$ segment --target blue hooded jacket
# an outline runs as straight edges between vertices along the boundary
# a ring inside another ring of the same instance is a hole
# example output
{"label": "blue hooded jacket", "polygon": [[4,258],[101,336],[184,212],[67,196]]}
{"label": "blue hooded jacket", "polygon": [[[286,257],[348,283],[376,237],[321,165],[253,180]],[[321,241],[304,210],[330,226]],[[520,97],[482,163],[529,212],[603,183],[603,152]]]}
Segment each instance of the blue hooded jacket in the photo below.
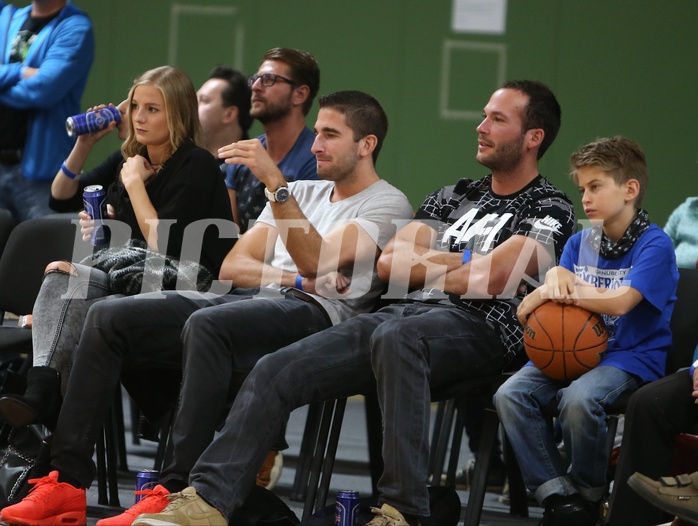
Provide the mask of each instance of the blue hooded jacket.
{"label": "blue hooded jacket", "polygon": [[[55,176],[74,144],[74,139],[68,136],[65,129],[66,117],[81,113],[80,102],[94,58],[94,38],[91,20],[86,14],[69,1],[58,15],[39,32],[30,48],[25,63],[9,63],[10,44],[31,12],[31,5],[20,9],[8,4],[0,12],[0,51],[2,55],[0,62],[0,103],[22,110],[29,110],[28,131],[22,158],[22,172],[24,179],[49,180]],[[34,77],[22,79],[22,70],[26,67],[38,68],[39,72]]]}

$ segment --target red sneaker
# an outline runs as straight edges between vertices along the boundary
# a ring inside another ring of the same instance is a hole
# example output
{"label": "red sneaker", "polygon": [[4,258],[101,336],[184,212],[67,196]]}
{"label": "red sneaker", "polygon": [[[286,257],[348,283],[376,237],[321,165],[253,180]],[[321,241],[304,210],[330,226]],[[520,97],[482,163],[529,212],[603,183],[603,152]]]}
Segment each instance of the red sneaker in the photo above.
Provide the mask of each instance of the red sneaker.
{"label": "red sneaker", "polygon": [[98,526],[118,526],[131,525],[138,515],[146,513],[161,513],[170,501],[165,497],[171,493],[161,485],[156,485],[155,488],[136,491],[135,495],[142,495],[142,498],[136,504],[119,515],[112,517],[99,520],[96,524]]}
{"label": "red sneaker", "polygon": [[30,479],[28,484],[35,484],[28,494],[20,503],[4,508],[1,513],[1,520],[11,525],[30,526],[81,526],[86,524],[86,492],[84,488],[76,488],[68,483],[58,482],[58,471],[51,471],[49,475],[38,479]]}

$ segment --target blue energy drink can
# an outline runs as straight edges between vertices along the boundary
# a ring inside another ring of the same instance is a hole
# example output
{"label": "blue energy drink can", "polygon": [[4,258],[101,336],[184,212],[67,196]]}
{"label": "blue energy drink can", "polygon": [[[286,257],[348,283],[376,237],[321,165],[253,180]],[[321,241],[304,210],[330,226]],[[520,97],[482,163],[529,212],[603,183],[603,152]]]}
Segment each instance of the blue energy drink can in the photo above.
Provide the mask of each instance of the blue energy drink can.
{"label": "blue energy drink can", "polygon": [[153,490],[159,481],[159,475],[158,471],[149,469],[139,470],[136,479],[136,484],[135,489],[136,493],[135,498],[136,503],[140,501],[143,497],[143,495],[137,493],[144,490]]}
{"label": "blue energy drink can", "polygon": [[83,199],[84,209],[91,217],[94,221],[94,227],[90,241],[93,246],[103,245],[109,242],[109,235],[107,227],[102,223],[106,216],[106,193],[104,189],[101,185],[91,185],[86,187],[83,192]]}
{"label": "blue energy drink can", "polygon": [[359,492],[352,490],[339,491],[336,498],[336,526],[355,526],[358,520],[360,508],[359,501]]}
{"label": "blue energy drink can", "polygon": [[66,123],[66,130],[69,136],[73,137],[75,136],[106,129],[112,121],[116,121],[117,125],[121,122],[121,113],[115,106],[109,106],[104,108],[73,116],[67,118]]}

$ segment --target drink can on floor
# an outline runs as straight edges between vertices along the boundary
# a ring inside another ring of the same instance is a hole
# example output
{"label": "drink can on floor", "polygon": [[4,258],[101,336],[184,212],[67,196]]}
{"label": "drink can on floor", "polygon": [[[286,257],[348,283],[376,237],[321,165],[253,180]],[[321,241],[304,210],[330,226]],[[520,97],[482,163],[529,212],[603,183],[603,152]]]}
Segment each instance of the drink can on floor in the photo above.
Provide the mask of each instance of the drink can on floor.
{"label": "drink can on floor", "polygon": [[73,137],[84,134],[101,130],[107,128],[112,121],[116,121],[117,125],[121,123],[121,113],[115,106],[108,106],[104,108],[68,117],[66,121],[66,130],[69,136]]}
{"label": "drink can on floor", "polygon": [[[159,473],[155,470],[146,469],[138,472],[136,479],[136,492],[143,490],[153,490],[159,481]],[[143,495],[135,494],[135,503],[139,502],[143,497]]]}
{"label": "drink can on floor", "polygon": [[104,189],[101,185],[91,185],[84,188],[83,199],[84,209],[91,217],[94,221],[94,227],[90,241],[93,246],[102,245],[108,243],[109,239],[109,233],[106,226],[102,222],[106,217],[106,193]]}
{"label": "drink can on floor", "polygon": [[336,526],[354,526],[357,522],[360,510],[359,499],[359,492],[352,490],[339,491],[336,498]]}

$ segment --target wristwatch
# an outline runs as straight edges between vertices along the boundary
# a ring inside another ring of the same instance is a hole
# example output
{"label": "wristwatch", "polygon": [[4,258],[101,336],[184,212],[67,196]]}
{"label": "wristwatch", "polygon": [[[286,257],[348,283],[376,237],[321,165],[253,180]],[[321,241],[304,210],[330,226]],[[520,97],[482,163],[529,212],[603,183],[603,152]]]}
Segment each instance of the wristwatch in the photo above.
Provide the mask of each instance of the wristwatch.
{"label": "wristwatch", "polygon": [[270,202],[276,202],[281,203],[286,202],[289,198],[291,194],[289,189],[287,185],[282,185],[277,188],[274,192],[270,192],[268,188],[265,187],[265,194]]}

